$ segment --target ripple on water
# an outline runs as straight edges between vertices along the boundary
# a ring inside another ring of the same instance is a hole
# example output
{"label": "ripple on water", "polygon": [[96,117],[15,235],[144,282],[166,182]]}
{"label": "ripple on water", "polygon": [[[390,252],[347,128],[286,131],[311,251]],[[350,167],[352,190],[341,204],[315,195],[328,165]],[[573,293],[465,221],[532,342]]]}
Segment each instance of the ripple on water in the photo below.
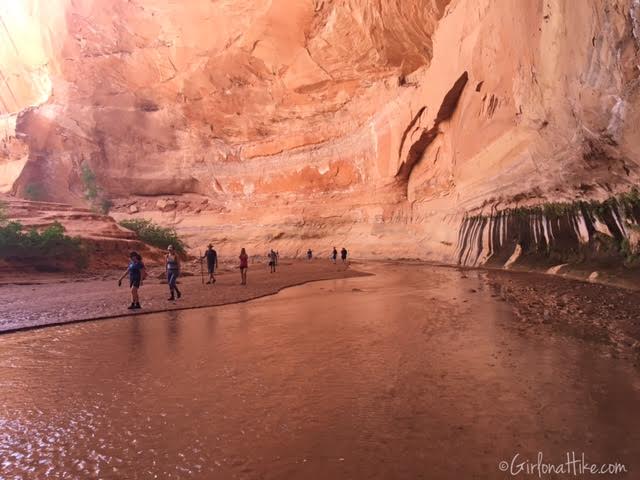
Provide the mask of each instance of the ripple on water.
{"label": "ripple on water", "polygon": [[[629,461],[640,456],[640,421],[635,413],[639,399],[637,375],[621,363],[597,357],[585,344],[524,337],[510,326],[515,322],[506,305],[494,298],[474,272],[462,279],[456,271],[395,266],[392,270],[379,269],[378,276],[324,282],[291,289],[273,297],[239,305],[70,325],[0,337],[0,464],[5,478],[145,478],[418,478],[428,467],[429,479],[460,478],[491,478],[495,461],[513,450],[515,440],[538,449],[579,448],[587,437],[594,452],[627,452]],[[468,451],[467,463],[458,465],[442,451]]]}

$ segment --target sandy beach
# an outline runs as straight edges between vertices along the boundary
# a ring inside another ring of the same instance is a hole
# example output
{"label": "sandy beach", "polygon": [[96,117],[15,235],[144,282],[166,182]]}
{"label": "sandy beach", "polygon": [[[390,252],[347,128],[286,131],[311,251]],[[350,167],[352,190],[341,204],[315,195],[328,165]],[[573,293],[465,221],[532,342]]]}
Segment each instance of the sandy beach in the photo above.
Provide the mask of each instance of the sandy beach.
{"label": "sandy beach", "polygon": [[140,290],[141,310],[127,310],[130,300],[128,279],[123,280],[122,287],[118,288],[117,281],[120,272],[107,272],[100,278],[83,275],[78,277],[42,276],[42,283],[35,283],[38,279],[32,276],[20,278],[18,284],[0,283],[0,304],[2,308],[0,315],[0,332],[5,332],[65,323],[155,312],[212,306],[241,302],[276,293],[284,288],[314,281],[367,275],[356,270],[356,265],[347,266],[340,263],[336,265],[326,260],[305,261],[301,260],[281,260],[276,273],[270,274],[266,264],[257,263],[250,266],[248,276],[248,285],[241,287],[239,271],[228,266],[216,276],[217,282],[212,285],[202,284],[201,274],[187,272],[178,282],[183,295],[178,301],[168,301],[168,287],[163,281],[161,268],[151,269],[149,276]]}

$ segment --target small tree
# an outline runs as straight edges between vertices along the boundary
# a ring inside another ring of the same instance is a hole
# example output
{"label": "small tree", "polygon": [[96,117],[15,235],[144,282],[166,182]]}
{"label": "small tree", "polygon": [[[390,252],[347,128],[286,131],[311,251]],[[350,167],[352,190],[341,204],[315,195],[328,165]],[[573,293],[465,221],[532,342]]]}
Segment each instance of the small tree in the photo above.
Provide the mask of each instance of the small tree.
{"label": "small tree", "polygon": [[93,210],[107,215],[113,205],[112,201],[104,196],[97,182],[97,176],[87,163],[82,163],[80,175],[84,189],[84,196],[92,205]]}
{"label": "small tree", "polygon": [[96,180],[96,175],[89,166],[84,162],[81,167],[81,177],[85,190],[85,196],[88,200],[93,201],[98,197],[98,188]]}
{"label": "small tree", "polygon": [[144,242],[162,249],[166,249],[169,245],[173,245],[176,251],[181,254],[186,254],[185,243],[179,237],[174,229],[162,227],[146,219],[121,220],[120,225],[137,233],[138,237]]}

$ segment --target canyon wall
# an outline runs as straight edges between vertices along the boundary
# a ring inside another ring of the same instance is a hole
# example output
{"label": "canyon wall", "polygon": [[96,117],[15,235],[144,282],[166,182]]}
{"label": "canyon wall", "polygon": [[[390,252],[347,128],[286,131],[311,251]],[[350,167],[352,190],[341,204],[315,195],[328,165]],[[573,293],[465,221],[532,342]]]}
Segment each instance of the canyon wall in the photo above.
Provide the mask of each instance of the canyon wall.
{"label": "canyon wall", "polygon": [[[323,255],[334,245],[347,247],[355,257],[407,257],[473,265],[507,259],[529,237],[540,216],[537,205],[603,202],[632,190],[640,176],[639,93],[640,2],[636,0],[522,0],[515,2],[480,0],[315,0],[227,1],[193,0],[186,4],[156,0],[57,0],[57,15],[45,15],[46,1],[28,0],[30,27],[22,30],[7,20],[4,35],[16,45],[27,44],[42,54],[27,61],[8,50],[6,39],[0,57],[23,87],[13,103],[2,104],[3,139],[0,148],[0,190],[19,196],[108,209],[115,218],[147,218],[177,228],[195,253],[212,240],[223,253],[232,254],[241,246],[261,255],[271,246],[286,255],[298,255],[310,248]],[[524,223],[497,221],[502,227],[481,227],[518,211],[529,216]],[[624,239],[631,239],[637,217],[620,214]],[[3,100],[15,89],[7,81],[0,89]],[[489,238],[501,237],[499,256]]]}

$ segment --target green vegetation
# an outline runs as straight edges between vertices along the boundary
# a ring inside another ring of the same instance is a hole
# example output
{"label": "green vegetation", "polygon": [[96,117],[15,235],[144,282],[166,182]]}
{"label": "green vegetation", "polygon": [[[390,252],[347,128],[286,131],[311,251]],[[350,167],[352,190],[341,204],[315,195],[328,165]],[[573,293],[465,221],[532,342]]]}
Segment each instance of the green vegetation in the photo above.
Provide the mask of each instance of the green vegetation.
{"label": "green vegetation", "polygon": [[80,239],[71,237],[64,234],[64,227],[57,222],[41,231],[36,230],[35,228],[25,231],[23,226],[20,222],[8,220],[7,206],[4,202],[0,202],[0,258],[11,259],[28,260],[38,266],[46,267],[54,260],[70,261],[80,268],[85,268],[87,261],[87,256]]}
{"label": "green vegetation", "polygon": [[624,256],[624,264],[629,267],[638,265],[640,262],[640,254],[634,252],[628,239],[623,239],[620,249],[620,253]]}
{"label": "green vegetation", "polygon": [[9,259],[27,260],[37,266],[46,267],[54,261],[74,262],[77,267],[82,268],[86,267],[87,261],[87,256],[80,239],[65,235],[63,226],[57,222],[41,231],[37,231],[34,227],[26,232],[21,222],[7,221],[3,206],[0,224],[0,258]]}
{"label": "green vegetation", "polygon": [[113,206],[113,202],[109,199],[103,198],[100,202],[100,209],[101,213],[105,214],[105,215],[109,213],[110,210]]}
{"label": "green vegetation", "polygon": [[583,210],[589,213],[598,219],[603,220],[605,216],[615,210],[617,210],[629,217],[634,217],[634,212],[640,212],[640,191],[635,187],[628,192],[619,195],[615,197],[611,197],[603,201],[598,201],[594,200],[590,201],[579,200],[571,202],[550,202],[537,205],[507,209],[502,212],[518,217],[523,218],[535,215],[544,215],[547,219],[552,220],[558,219],[567,216],[582,213]]}
{"label": "green vegetation", "polygon": [[35,183],[30,183],[25,186],[24,194],[27,199],[34,201],[41,201],[44,197],[44,190],[41,184]]}
{"label": "green vegetation", "polygon": [[629,217],[633,217],[635,212],[637,212],[640,208],[640,192],[636,186],[628,192],[622,194],[618,197],[618,201],[621,207],[625,214]]}
{"label": "green vegetation", "polygon": [[178,236],[174,229],[162,227],[146,219],[134,219],[120,221],[120,225],[137,233],[139,238],[146,243],[165,250],[169,245],[173,245],[177,252],[183,255],[186,254],[185,244]]}
{"label": "green vegetation", "polygon": [[[526,241],[532,254],[540,254],[556,261],[567,263],[579,263],[594,259],[618,259],[627,267],[640,266],[640,253],[635,241],[640,231],[640,191],[637,186],[627,192],[599,201],[578,200],[570,202],[549,202],[536,205],[506,209],[493,214],[509,224],[510,234]],[[535,236],[535,219],[542,217],[549,221],[548,228],[554,230],[549,244],[544,244],[546,248],[541,250],[541,244],[533,245]],[[583,217],[590,231],[590,238],[588,244],[582,244],[578,239],[577,232],[561,231],[565,229],[573,229],[577,218]],[[612,229],[616,229],[615,225],[623,222],[626,231],[635,233],[631,241],[616,231],[609,235],[593,231],[598,221],[607,225]],[[478,215],[466,218],[468,222],[475,222],[488,216]]]}
{"label": "green vegetation", "polygon": [[105,197],[102,193],[97,183],[97,178],[95,174],[88,164],[83,163],[81,167],[80,177],[84,187],[84,196],[92,205],[92,209],[95,211],[107,215],[113,205],[112,201]]}
{"label": "green vegetation", "polygon": [[95,174],[85,162],[81,167],[81,177],[83,184],[85,188],[85,198],[91,201],[95,201],[98,196],[98,188]]}

